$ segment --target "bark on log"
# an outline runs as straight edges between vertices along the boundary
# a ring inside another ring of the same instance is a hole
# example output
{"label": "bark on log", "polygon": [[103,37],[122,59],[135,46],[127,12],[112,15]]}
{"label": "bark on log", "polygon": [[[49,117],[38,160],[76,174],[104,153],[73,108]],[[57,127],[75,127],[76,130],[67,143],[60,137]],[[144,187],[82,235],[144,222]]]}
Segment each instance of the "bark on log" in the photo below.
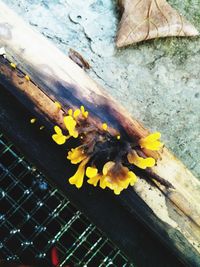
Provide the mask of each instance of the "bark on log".
{"label": "bark on log", "polygon": [[[62,114],[57,114],[55,108],[54,101],[58,101],[62,104],[64,112],[70,107],[79,107],[83,104],[91,115],[91,122],[100,128],[101,122],[106,122],[110,127],[111,134],[119,131],[123,139],[130,141],[146,136],[148,132],[142,125],[131,117],[124,108],[117,103],[98,85],[86,75],[84,71],[62,53],[44,38],[35,32],[1,2],[0,3],[0,47],[5,47],[8,61],[1,57],[0,66],[0,83],[9,90],[30,111],[41,118],[46,126],[50,128],[55,123],[63,127],[63,123],[61,119]],[[188,266],[200,266],[200,182],[186,169],[184,165],[171,154],[166,147],[160,154],[157,166],[153,168],[154,173],[160,177],[165,179],[173,185],[174,189],[170,189],[157,182],[153,185],[144,180],[139,179],[135,186],[114,200],[124,205],[124,208],[128,210],[130,214],[134,214],[148,227]],[[8,62],[15,62],[17,65],[17,69],[13,71]],[[23,74],[20,70],[31,77],[31,81],[26,81]],[[135,191],[139,197],[136,202],[135,196]],[[141,206],[141,200],[145,203]]]}

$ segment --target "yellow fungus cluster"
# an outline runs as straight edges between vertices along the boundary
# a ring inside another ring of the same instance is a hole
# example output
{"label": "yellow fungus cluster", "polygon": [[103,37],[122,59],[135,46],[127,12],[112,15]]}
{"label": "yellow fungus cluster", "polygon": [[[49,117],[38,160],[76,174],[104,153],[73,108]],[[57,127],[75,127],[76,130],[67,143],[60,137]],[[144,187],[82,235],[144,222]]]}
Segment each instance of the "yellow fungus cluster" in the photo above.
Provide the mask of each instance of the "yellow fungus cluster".
{"label": "yellow fungus cluster", "polygon": [[[88,115],[88,113],[82,105],[80,109],[76,109],[73,113],[73,110],[71,109],[68,110],[68,115],[63,117],[63,122],[65,126],[68,133],[67,135],[64,135],[60,127],[59,126],[55,126],[54,129],[55,133],[52,136],[53,140],[59,145],[61,145],[65,143],[67,139],[71,138],[69,137],[78,138],[79,134],[78,130],[77,129],[78,123],[80,118],[86,119]],[[60,109],[61,108],[61,104],[59,102],[55,102],[56,107]]]}
{"label": "yellow fungus cluster", "polygon": [[86,176],[89,178],[87,182],[92,185],[97,186],[98,182],[101,188],[104,189],[107,187],[114,191],[115,194],[118,195],[120,194],[122,190],[126,189],[129,185],[133,186],[137,180],[137,178],[135,174],[126,167],[125,167],[120,164],[110,161],[103,165],[103,167],[102,174],[98,173],[98,169],[94,167],[87,167],[86,172]]}
{"label": "yellow fungus cluster", "polygon": [[[155,150],[159,150],[163,145],[159,140],[161,136],[158,132],[149,135],[139,140],[137,145],[131,149],[127,150],[127,161],[129,165],[121,158],[121,161],[108,156],[104,156],[103,151],[109,152],[109,147],[102,150],[101,146],[95,149],[96,141],[103,144],[101,145],[107,145],[106,141],[110,140],[111,136],[110,136],[107,123],[103,123],[101,126],[101,130],[93,127],[95,130],[89,132],[85,127],[83,132],[81,127],[87,125],[83,123],[88,117],[88,113],[82,105],[79,109],[74,110],[69,109],[67,113],[63,118],[63,122],[67,130],[63,130],[58,126],[53,127],[55,132],[52,136],[53,140],[59,145],[64,144],[69,137],[77,138],[82,144],[70,150],[67,155],[67,159],[73,164],[78,165],[77,169],[74,175],[69,178],[69,183],[76,186],[77,188],[81,188],[84,181],[84,177],[86,177],[88,183],[94,186],[100,185],[98,186],[103,189],[108,188],[114,191],[116,195],[120,194],[122,190],[126,189],[129,185],[133,186],[137,182],[137,177],[130,166],[135,166],[143,170],[153,167],[156,163],[155,159],[151,157],[146,157],[142,149]],[[103,159],[107,159],[101,167],[97,166],[99,165],[98,161],[95,162],[94,157],[100,155]],[[120,146],[121,140],[120,133],[113,138],[116,140],[116,146]],[[57,102],[54,103],[59,109],[62,106]],[[84,132],[85,137],[82,136]],[[101,138],[103,134],[104,138]],[[63,131],[67,133],[66,135]]]}
{"label": "yellow fungus cluster", "polygon": [[[132,150],[132,151],[128,153],[127,158],[129,162],[129,163],[133,164],[141,169],[144,169],[153,167],[156,163],[155,159],[151,157],[148,157],[144,158],[138,155],[136,151],[134,150]],[[156,132],[151,134],[146,137],[140,139],[139,142],[140,147],[143,148],[154,151],[158,151],[159,150],[163,147],[163,142],[162,144],[159,140],[161,136],[162,135],[158,132]]]}
{"label": "yellow fungus cluster", "polygon": [[100,186],[103,190],[107,187],[114,191],[115,194],[119,194],[122,190],[127,188],[130,185],[134,185],[137,179],[136,175],[126,167],[122,166],[123,165],[118,166],[115,162],[110,161],[105,164],[103,168],[102,173],[98,173],[98,169],[94,167],[89,167],[85,168],[90,158],[84,151],[81,147],[76,147],[78,148],[73,149],[69,152],[67,157],[71,162],[72,164],[76,164],[80,163],[75,174],[69,178],[69,183],[74,185],[78,188],[82,187],[85,174],[85,169],[86,169],[86,176],[89,178],[87,182],[92,185],[97,186],[98,181]]}

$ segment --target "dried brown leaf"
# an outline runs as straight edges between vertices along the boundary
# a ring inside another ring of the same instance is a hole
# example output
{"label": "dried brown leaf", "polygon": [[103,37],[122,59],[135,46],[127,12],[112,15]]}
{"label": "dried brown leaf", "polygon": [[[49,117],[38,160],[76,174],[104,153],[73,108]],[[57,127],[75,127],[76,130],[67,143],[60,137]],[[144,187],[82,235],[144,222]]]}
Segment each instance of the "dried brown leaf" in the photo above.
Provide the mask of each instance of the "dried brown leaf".
{"label": "dried brown leaf", "polygon": [[177,36],[196,36],[199,34],[196,28],[190,23],[181,15],[164,0],[119,0],[119,4],[123,11],[121,20],[118,31],[116,43],[117,47],[121,47],[147,40],[160,37]]}

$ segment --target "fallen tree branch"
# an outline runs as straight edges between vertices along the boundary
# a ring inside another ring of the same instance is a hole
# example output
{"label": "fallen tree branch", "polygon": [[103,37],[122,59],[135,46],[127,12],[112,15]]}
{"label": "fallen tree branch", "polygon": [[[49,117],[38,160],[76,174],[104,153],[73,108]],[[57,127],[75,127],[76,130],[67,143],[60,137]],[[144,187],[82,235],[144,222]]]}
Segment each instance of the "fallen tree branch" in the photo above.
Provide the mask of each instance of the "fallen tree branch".
{"label": "fallen tree branch", "polygon": [[[0,1],[0,46],[5,47],[6,51],[6,60],[1,57],[0,74],[0,83],[24,105],[30,112],[36,116],[52,135],[52,129],[55,124],[64,130],[63,115],[67,113],[69,108],[76,109],[82,105],[89,111],[90,115],[88,123],[101,131],[102,121],[109,125],[108,134],[112,136],[120,135],[125,144],[131,144],[137,142],[142,138],[150,134],[140,123],[133,119],[127,111],[118,104],[93,81],[81,69],[46,40],[27,26],[12,12]],[[157,159],[157,166],[153,167],[149,177],[154,178],[153,182],[156,186],[148,183],[140,178],[133,188],[137,193],[139,198],[143,200],[145,204],[141,209],[134,207],[139,204],[134,202],[131,196],[133,189],[128,190],[127,197],[120,196],[116,201],[120,201],[129,211],[135,215],[157,234],[162,241],[177,254],[177,256],[189,266],[199,266],[200,220],[199,210],[200,196],[199,191],[200,185],[199,181],[187,170],[183,164],[179,161],[165,148],[156,155]],[[55,104],[57,101],[62,104],[62,109],[58,110]],[[143,149],[143,153],[148,156],[153,154]],[[166,180],[170,184],[172,188],[161,182]]]}

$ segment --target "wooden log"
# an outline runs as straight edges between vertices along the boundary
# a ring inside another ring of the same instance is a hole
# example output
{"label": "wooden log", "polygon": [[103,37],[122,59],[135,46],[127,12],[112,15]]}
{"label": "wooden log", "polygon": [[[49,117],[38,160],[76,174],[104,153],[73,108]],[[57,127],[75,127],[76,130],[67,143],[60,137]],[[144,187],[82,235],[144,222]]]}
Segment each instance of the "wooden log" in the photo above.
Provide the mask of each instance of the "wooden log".
{"label": "wooden log", "polygon": [[[71,174],[70,164],[67,164],[65,157],[65,151],[61,151],[59,147],[51,141],[51,138],[47,130],[40,131],[38,127],[33,126],[29,121],[33,114],[26,108],[14,97],[8,91],[8,90],[0,85],[0,129],[17,147],[28,160],[45,174],[49,182],[61,190],[65,196],[85,214],[97,226],[105,233],[107,237],[115,243],[131,260],[135,266],[145,267],[150,266],[177,267],[185,266],[165,247],[161,245],[160,241],[142,224],[119,203],[117,202],[112,193],[95,188],[92,190],[87,184],[80,191],[66,183],[66,177]],[[144,204],[134,191],[131,191],[131,200],[138,204],[133,209],[136,214],[140,213]],[[128,197],[127,191],[123,197]],[[163,266],[163,259],[166,260]],[[12,90],[14,87],[10,85]],[[36,116],[40,116],[39,112]]]}
{"label": "wooden log", "polygon": [[[6,51],[7,61],[1,57],[0,74],[0,83],[10,90],[12,94],[16,96],[20,102],[24,104],[29,111],[40,117],[49,128],[56,123],[63,128],[62,116],[62,112],[66,112],[69,107],[77,107],[84,105],[91,115],[89,122],[100,129],[102,122],[106,122],[109,126],[109,131],[112,136],[119,133],[123,139],[130,143],[147,135],[148,131],[139,123],[135,120],[98,85],[87,76],[85,72],[64,55],[50,43],[40,35],[31,29],[19,18],[0,1],[0,47],[5,47]],[[133,189],[128,190],[114,200],[123,205],[128,212],[135,215],[161,239],[187,266],[200,266],[199,258],[200,254],[200,183],[185,167],[179,160],[177,160],[165,147],[159,155],[157,166],[153,168],[154,178],[159,177],[170,182],[174,188],[169,188],[162,184],[154,180],[154,184],[149,184],[149,182],[140,178]],[[59,101],[63,107],[63,111],[56,115],[54,101]],[[17,70],[10,67],[9,62],[15,62],[17,65]],[[25,74],[27,74],[31,77],[31,81],[26,81]],[[136,192],[139,197],[137,200],[133,196]],[[143,200],[143,206],[138,199]]]}

